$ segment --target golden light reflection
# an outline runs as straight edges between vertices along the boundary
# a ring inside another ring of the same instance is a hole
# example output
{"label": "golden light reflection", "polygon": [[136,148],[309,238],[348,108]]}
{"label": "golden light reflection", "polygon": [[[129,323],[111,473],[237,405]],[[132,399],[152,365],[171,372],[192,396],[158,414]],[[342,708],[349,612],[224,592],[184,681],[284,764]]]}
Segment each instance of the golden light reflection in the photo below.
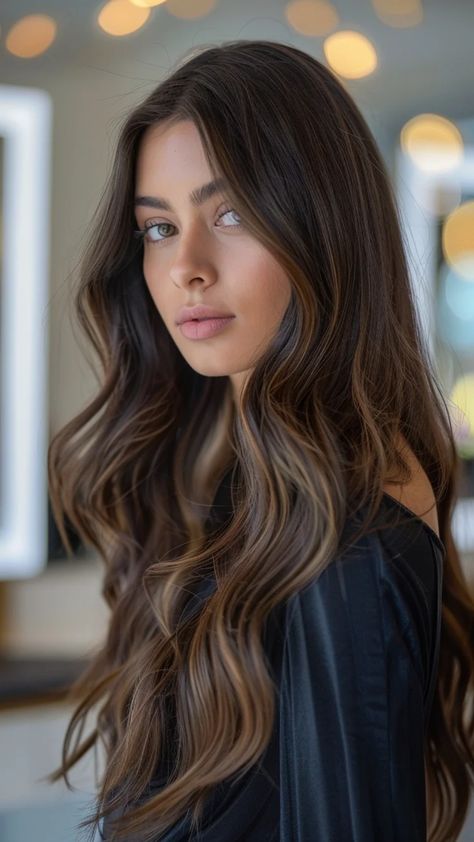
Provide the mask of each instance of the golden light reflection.
{"label": "golden light reflection", "polygon": [[312,37],[326,35],[337,27],[339,23],[339,16],[337,11],[332,4],[323,0],[296,0],[288,3],[285,9],[285,15],[288,22],[293,29],[301,34]]}
{"label": "golden light reflection", "polygon": [[331,35],[325,39],[323,47],[326,58],[331,68],[340,76],[352,79],[361,78],[373,72],[378,63],[376,50],[368,38],[359,32],[348,30],[342,30]]}
{"label": "golden light reflection", "polygon": [[411,118],[403,127],[400,134],[400,144],[403,151],[408,154],[419,169],[428,172],[442,172],[450,170],[458,166],[464,155],[464,146],[462,136],[458,128],[448,119],[440,115],[429,113],[424,113]]}
{"label": "golden light reflection", "polygon": [[98,24],[103,31],[112,36],[124,36],[132,33],[140,29],[147,21],[151,13],[150,9],[146,8],[140,8],[134,5],[128,0],[109,0],[101,9],[97,17]]}
{"label": "golden light reflection", "polygon": [[5,43],[6,48],[11,54],[23,58],[34,58],[44,53],[51,45],[55,39],[57,31],[57,25],[54,19],[47,15],[43,14],[33,14],[24,17],[19,20],[11,27],[6,36]]}
{"label": "golden light reflection", "polygon": [[457,274],[470,281],[474,281],[474,201],[471,200],[463,203],[448,215],[444,222],[442,232],[442,249],[445,260],[455,270]]}

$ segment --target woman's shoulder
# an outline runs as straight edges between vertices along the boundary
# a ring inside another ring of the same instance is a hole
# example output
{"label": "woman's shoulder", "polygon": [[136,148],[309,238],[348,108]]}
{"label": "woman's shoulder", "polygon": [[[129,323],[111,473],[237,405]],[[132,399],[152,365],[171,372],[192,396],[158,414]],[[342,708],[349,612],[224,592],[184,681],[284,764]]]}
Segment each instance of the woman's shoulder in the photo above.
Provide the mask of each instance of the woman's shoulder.
{"label": "woman's shoulder", "polygon": [[342,612],[356,614],[362,623],[364,619],[388,624],[382,608],[389,603],[403,627],[413,623],[430,627],[437,622],[440,608],[445,547],[440,537],[427,522],[406,506],[385,492],[376,516],[367,530],[359,534],[361,525],[367,506],[356,514],[347,517],[339,550],[319,575],[289,599],[287,607],[286,626],[291,623],[297,604],[301,612],[325,613],[329,625],[333,611],[334,622],[342,622]]}
{"label": "woman's shoulder", "polygon": [[383,486],[383,491],[412,513],[421,519],[439,536],[439,527],[436,500],[430,481],[419,460],[403,435],[399,433],[396,438],[397,448],[407,463],[412,473],[410,480],[403,484],[395,478],[386,481]]}
{"label": "woman's shoulder", "polygon": [[[424,711],[427,718],[432,702],[440,643],[444,549],[441,539],[424,521],[391,497],[384,494],[375,524],[335,556],[320,574],[290,598],[286,606],[283,669],[283,685],[292,684],[287,677],[307,671],[309,682],[335,681],[334,693],[354,694],[363,686],[378,686],[378,700],[385,700],[382,689],[392,670],[398,675],[404,669],[417,676]],[[347,525],[349,532],[361,523],[350,518]],[[342,677],[334,677],[342,669]]]}
{"label": "woman's shoulder", "polygon": [[327,579],[336,576],[345,594],[344,575],[351,578],[352,597],[363,595],[358,586],[358,577],[372,575],[373,586],[379,594],[384,587],[398,589],[402,597],[415,608],[414,592],[418,592],[423,603],[434,609],[439,607],[442,568],[445,554],[445,547],[440,537],[435,496],[430,482],[421,464],[404,437],[400,433],[396,440],[397,448],[410,468],[411,476],[408,482],[402,483],[399,477],[392,477],[384,483],[380,506],[369,529],[351,544],[350,537],[356,533],[368,508],[368,503],[356,513],[347,516],[341,540],[341,547],[348,546],[347,550],[342,549],[322,574]]}
{"label": "woman's shoulder", "polygon": [[[375,520],[366,531],[360,530],[363,511],[348,517],[344,530],[349,538],[354,530],[358,535],[341,548],[319,576],[291,597],[287,605],[285,637],[281,666],[279,716],[281,781],[281,822],[287,838],[378,839],[388,827],[396,839],[425,839],[424,790],[424,747],[436,684],[440,649],[443,543],[431,526],[408,506],[384,492]],[[320,804],[338,805],[333,809],[320,810]]]}

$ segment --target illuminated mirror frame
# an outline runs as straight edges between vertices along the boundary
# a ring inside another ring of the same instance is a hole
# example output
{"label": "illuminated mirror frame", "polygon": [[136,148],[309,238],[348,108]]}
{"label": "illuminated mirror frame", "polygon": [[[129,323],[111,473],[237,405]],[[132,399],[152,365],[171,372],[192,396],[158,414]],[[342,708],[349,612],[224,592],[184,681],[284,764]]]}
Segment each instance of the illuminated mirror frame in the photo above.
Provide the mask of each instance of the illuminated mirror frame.
{"label": "illuminated mirror frame", "polygon": [[[431,207],[438,191],[442,188],[459,189],[461,193],[474,191],[474,149],[466,145],[460,165],[446,172],[426,172],[417,167],[410,157],[398,147],[395,164],[397,197],[402,218],[404,237],[408,245],[407,256],[414,293],[419,312],[420,322],[424,331],[435,371],[434,340],[436,328],[436,302],[435,285],[437,272],[438,232],[439,220],[425,209]],[[474,497],[465,497],[458,500],[453,513],[453,536],[461,553],[474,553]]]}
{"label": "illuminated mirror frame", "polygon": [[48,302],[49,263],[52,100],[45,91],[18,86],[0,85],[0,134],[3,140],[2,253],[0,283],[0,579],[19,579],[37,575],[48,561],[48,517],[47,454],[49,427],[49,409],[47,397],[48,359],[49,352],[47,306]]}

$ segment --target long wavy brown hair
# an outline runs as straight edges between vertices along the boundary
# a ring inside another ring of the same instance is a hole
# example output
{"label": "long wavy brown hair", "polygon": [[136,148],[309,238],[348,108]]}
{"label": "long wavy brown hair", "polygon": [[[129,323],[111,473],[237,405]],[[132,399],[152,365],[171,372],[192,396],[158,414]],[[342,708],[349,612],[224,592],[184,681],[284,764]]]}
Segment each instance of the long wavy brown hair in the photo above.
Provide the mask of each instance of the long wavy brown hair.
{"label": "long wavy brown hair", "polygon": [[[250,770],[269,743],[275,712],[275,691],[262,644],[262,629],[269,612],[320,574],[337,552],[347,514],[367,505],[366,528],[378,510],[389,473],[411,475],[395,444],[402,433],[429,478],[435,495],[445,556],[439,670],[429,723],[425,760],[429,837],[432,842],[454,841],[462,827],[469,804],[474,764],[474,674],[473,635],[474,603],[451,531],[452,514],[460,490],[461,466],[449,413],[416,314],[396,199],[384,163],[364,118],[338,78],[319,61],[290,45],[262,40],[237,40],[197,51],[180,63],[123,121],[107,183],[92,221],[74,300],[76,316],[98,358],[99,393],[51,441],[48,453],[49,490],[55,519],[69,556],[68,524],[104,560],[103,596],[110,610],[108,633],[68,696],[76,705],[65,735],[61,766],[47,777],[52,782],[64,776],[92,748],[103,747],[105,763],[94,811],[81,825],[94,828],[106,812],[135,804],[145,791],[167,743],[170,711],[176,720],[175,766],[163,790],[122,816],[115,838],[155,839],[188,811],[196,828],[208,793],[221,780]],[[277,332],[252,371],[236,407],[227,376],[208,377],[194,371],[181,356],[155,307],[143,276],[143,246],[133,237],[135,168],[140,140],[146,128],[164,121],[193,120],[198,129],[213,175],[227,178],[230,197],[243,222],[285,268],[291,283],[291,300]],[[204,528],[219,481],[231,467],[233,515],[224,528]],[[194,582],[211,572],[217,584],[198,613],[183,621],[182,611]],[[84,720],[96,707],[93,731],[83,738]]]}

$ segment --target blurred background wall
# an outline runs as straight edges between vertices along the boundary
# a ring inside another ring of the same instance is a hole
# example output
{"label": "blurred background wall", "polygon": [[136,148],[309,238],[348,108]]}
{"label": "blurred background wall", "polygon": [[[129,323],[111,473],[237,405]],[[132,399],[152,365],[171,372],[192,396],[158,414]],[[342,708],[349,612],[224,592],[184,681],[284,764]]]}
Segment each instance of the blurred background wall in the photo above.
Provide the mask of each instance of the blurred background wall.
{"label": "blurred background wall", "polygon": [[[33,90],[47,93],[51,106],[47,211],[35,219],[28,202],[13,223],[25,251],[32,247],[35,232],[47,238],[47,253],[39,251],[46,269],[45,308],[37,315],[42,341],[47,343],[44,384],[44,418],[27,418],[26,432],[42,419],[45,431],[44,443],[83,406],[97,388],[81,348],[81,336],[71,323],[71,290],[86,231],[107,176],[117,130],[127,112],[153,88],[177,60],[197,49],[237,38],[262,38],[291,43],[332,66],[357,102],[372,129],[397,188],[407,221],[407,236],[413,247],[414,284],[418,266],[427,279],[419,290],[420,306],[443,386],[452,405],[465,471],[463,498],[455,518],[467,577],[474,576],[474,253],[473,200],[474,99],[472,43],[474,4],[466,0],[419,2],[404,0],[342,0],[336,3],[314,2],[169,0],[160,4],[139,0],[115,0],[109,3],[67,0],[2,0],[0,7],[0,87],[12,94]],[[61,743],[70,711],[63,701],[64,690],[105,634],[108,613],[101,597],[102,563],[79,547],[75,559],[66,559],[50,518],[43,522],[47,549],[30,572],[24,557],[2,574],[0,561],[0,842],[67,842],[76,838],[77,826],[94,791],[94,765],[91,759],[70,777],[78,789],[71,794],[63,784],[52,787],[37,781],[59,762]],[[2,315],[5,320],[9,273],[5,271],[11,208],[6,202],[6,151],[9,141],[6,135],[0,140],[2,191],[0,238],[2,250]],[[459,225],[461,250],[442,250],[448,223]],[[0,455],[4,479],[9,448],[5,437]],[[474,821],[471,817],[461,841],[474,838]],[[2,347],[2,371],[6,370],[8,355],[5,341]],[[2,392],[2,418],[10,410]],[[31,493],[26,476],[24,496]]]}

